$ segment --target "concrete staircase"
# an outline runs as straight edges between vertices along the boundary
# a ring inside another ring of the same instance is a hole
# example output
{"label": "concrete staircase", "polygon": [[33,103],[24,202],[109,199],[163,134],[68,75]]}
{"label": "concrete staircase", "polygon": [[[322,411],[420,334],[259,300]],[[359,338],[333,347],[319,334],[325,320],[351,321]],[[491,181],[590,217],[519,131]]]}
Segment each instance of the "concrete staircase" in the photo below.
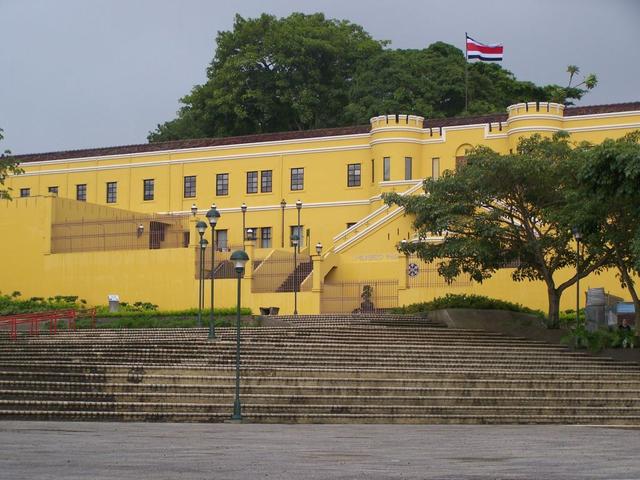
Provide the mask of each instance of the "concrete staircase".
{"label": "concrete staircase", "polygon": [[[281,326],[242,328],[242,381],[241,398],[245,420],[253,422],[324,423],[540,423],[624,425],[640,425],[640,366],[567,351],[564,347],[480,331],[449,329],[420,318],[378,315],[277,317],[284,322]],[[0,336],[0,419],[24,419],[217,422],[231,418],[234,389],[235,330],[219,329],[217,341],[207,341],[205,329],[90,330],[35,337],[21,336],[16,342]]]}
{"label": "concrete staircase", "polygon": [[279,293],[284,292],[289,292],[300,291],[301,285],[306,278],[312,273],[313,267],[312,261],[299,263],[293,271],[275,291]]}

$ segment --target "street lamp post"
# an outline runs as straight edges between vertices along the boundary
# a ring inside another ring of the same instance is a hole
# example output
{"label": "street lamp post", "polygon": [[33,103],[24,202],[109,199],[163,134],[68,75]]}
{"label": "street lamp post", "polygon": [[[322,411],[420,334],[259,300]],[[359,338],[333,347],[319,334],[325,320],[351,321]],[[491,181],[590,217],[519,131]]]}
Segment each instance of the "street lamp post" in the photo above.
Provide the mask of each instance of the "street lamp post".
{"label": "street lamp post", "polygon": [[246,217],[247,205],[243,202],[241,206],[242,216],[242,241],[243,249],[245,248],[246,232],[246,226],[245,221]]}
{"label": "street lamp post", "polygon": [[300,252],[300,244],[302,241],[302,236],[300,220],[301,214],[302,202],[298,199],[295,204],[296,205],[297,213],[297,232],[299,239],[298,247],[297,248],[299,254]]}
{"label": "street lamp post", "polygon": [[294,234],[291,239],[294,249],[293,248],[294,258],[293,282],[294,294],[294,315],[298,315],[297,308],[297,250],[299,243],[299,239],[298,235]]}
{"label": "street lamp post", "polygon": [[576,282],[576,326],[578,326],[580,321],[580,316],[579,312],[580,304],[580,270],[581,254],[580,245],[582,238],[582,234],[580,230],[575,226],[572,230],[573,235],[576,242]]}
{"label": "street lamp post", "polygon": [[249,258],[244,250],[240,250],[232,253],[230,260],[234,263],[234,267],[237,274],[237,299],[236,322],[236,371],[235,392],[235,396],[232,420],[242,420],[240,396],[240,332],[241,310],[241,278],[245,269],[245,265]]}
{"label": "street lamp post", "polygon": [[199,275],[198,289],[199,295],[197,323],[198,328],[202,326],[202,309],[204,305],[204,291],[203,286],[204,278],[204,251],[206,239],[202,238],[205,232],[207,227],[206,223],[202,221],[198,221],[196,224],[196,229],[200,237],[199,244]]}
{"label": "street lamp post", "polygon": [[286,206],[286,202],[283,198],[280,203],[281,209],[281,248],[284,248],[284,240],[285,236],[284,231],[285,233],[284,215]]}
{"label": "street lamp post", "polygon": [[215,332],[214,305],[214,289],[215,267],[215,253],[216,249],[215,238],[215,231],[216,225],[221,215],[218,211],[215,204],[212,204],[211,209],[206,214],[212,232],[211,243],[212,247],[211,262],[210,306],[209,331],[208,338],[213,339],[216,337]]}

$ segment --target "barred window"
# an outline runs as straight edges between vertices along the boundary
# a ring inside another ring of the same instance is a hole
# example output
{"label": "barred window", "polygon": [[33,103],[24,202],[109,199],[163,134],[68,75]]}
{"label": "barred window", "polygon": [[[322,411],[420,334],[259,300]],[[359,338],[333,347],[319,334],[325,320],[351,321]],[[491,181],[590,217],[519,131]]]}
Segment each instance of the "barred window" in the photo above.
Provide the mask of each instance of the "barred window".
{"label": "barred window", "polygon": [[260,247],[263,248],[271,248],[272,244],[272,228],[270,227],[262,227],[261,230],[261,234],[260,241],[261,239]]}
{"label": "barred window", "polygon": [[247,173],[247,186],[246,188],[247,194],[256,193],[258,192],[258,172],[256,171],[250,171],[248,172]]}
{"label": "barred window", "polygon": [[405,157],[405,180],[411,180],[412,178],[412,157]]}
{"label": "barred window", "polygon": [[116,203],[117,199],[117,182],[107,182],[106,185],[106,203]]}
{"label": "barred window", "polygon": [[228,249],[228,232],[225,228],[220,230],[215,230],[216,238],[216,249],[219,251],[227,251]]}
{"label": "barred window", "polygon": [[143,182],[143,200],[147,201],[152,200],[154,200],[154,179],[144,179]]}
{"label": "barred window", "polygon": [[440,166],[439,157],[436,157],[432,158],[432,179],[436,180],[439,178],[440,170]]}
{"label": "barred window", "polygon": [[348,164],[348,187],[361,186],[361,163],[355,164]]}
{"label": "barred window", "polygon": [[184,176],[184,198],[192,198],[196,197],[196,176]]}
{"label": "barred window", "polygon": [[49,186],[48,189],[48,193],[52,194],[53,195],[58,195],[58,186]]}
{"label": "barred window", "polygon": [[391,178],[391,161],[390,157],[384,157],[383,160],[383,181],[389,181]]}
{"label": "barred window", "polygon": [[221,196],[228,195],[229,191],[229,174],[227,173],[216,174],[216,195]]}
{"label": "barred window", "polygon": [[291,191],[298,190],[304,190],[304,168],[291,168]]}
{"label": "barred window", "polygon": [[21,188],[20,191],[20,197],[29,197],[30,195],[30,188]]}
{"label": "barred window", "polygon": [[264,170],[262,171],[261,172],[261,192],[263,193],[267,193],[272,192],[272,170]]}
{"label": "barred window", "polygon": [[76,200],[81,201],[86,201],[87,197],[87,185],[85,184],[77,184],[76,187]]}

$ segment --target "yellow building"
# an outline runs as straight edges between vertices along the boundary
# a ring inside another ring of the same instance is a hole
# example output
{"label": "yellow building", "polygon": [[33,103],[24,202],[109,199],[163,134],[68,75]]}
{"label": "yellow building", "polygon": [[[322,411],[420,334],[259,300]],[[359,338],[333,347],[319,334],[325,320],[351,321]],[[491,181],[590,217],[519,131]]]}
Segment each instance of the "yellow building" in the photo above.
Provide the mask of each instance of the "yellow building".
{"label": "yellow building", "polygon": [[[257,312],[259,307],[279,306],[281,313],[292,313],[296,300],[299,313],[350,312],[359,307],[364,286],[371,286],[376,309],[422,301],[450,292],[483,294],[546,309],[546,292],[542,283],[512,282],[507,268],[480,286],[464,279],[447,286],[431,266],[397,253],[398,242],[414,239],[410,220],[399,207],[383,205],[381,193],[421,194],[421,180],[455,168],[470,147],[481,144],[503,153],[515,148],[521,136],[565,130],[576,140],[599,142],[640,128],[640,103],[565,108],[557,103],[531,102],[509,106],[507,114],[429,120],[413,115],[386,115],[372,118],[369,126],[195,140],[18,156],[25,173],[8,179],[15,200],[0,202],[0,291],[7,293],[16,290],[27,296],[78,295],[92,304],[106,304],[108,294],[118,294],[123,301],[148,301],[169,309],[197,306],[198,293],[198,236],[194,227],[214,202],[221,215],[216,228],[215,273],[216,308],[235,304],[233,272],[229,262],[230,250],[245,248],[252,260],[243,283],[243,303]],[[626,296],[612,275],[605,274],[582,281],[582,287],[604,286],[615,295]],[[208,293],[212,249],[208,247],[203,268]],[[294,263],[291,235],[299,232],[301,244]],[[564,295],[562,308],[572,307],[574,295]],[[255,240],[243,240],[243,227],[255,234]],[[211,241],[211,228],[204,235]]]}

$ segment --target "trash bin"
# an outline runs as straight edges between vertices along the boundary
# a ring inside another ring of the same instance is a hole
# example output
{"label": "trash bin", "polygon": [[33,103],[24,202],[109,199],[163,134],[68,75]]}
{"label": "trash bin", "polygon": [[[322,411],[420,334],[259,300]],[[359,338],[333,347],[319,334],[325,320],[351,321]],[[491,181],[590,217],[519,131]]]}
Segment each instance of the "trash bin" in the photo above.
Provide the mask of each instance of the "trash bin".
{"label": "trash bin", "polygon": [[109,312],[118,312],[119,310],[119,295],[113,294],[109,294],[108,297]]}
{"label": "trash bin", "polygon": [[265,316],[270,314],[270,307],[259,307],[260,313],[261,315]]}
{"label": "trash bin", "polygon": [[279,311],[279,307],[270,307],[270,315],[278,315]]}

